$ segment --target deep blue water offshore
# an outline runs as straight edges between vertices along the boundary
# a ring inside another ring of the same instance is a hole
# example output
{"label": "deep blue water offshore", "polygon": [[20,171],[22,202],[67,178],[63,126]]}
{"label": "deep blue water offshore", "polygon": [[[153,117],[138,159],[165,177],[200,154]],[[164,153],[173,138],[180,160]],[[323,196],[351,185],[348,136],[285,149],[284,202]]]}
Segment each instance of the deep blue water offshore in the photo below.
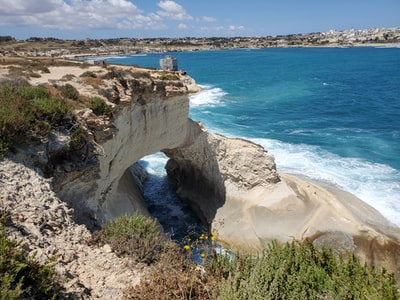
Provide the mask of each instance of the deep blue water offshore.
{"label": "deep blue water offshore", "polygon": [[[252,49],[171,53],[178,59],[179,69],[184,70],[203,87],[203,91],[191,97],[190,118],[201,122],[211,131],[252,140],[263,146],[275,156],[278,170],[291,173],[304,175],[312,179],[325,182],[351,192],[378,210],[391,221],[400,227],[400,48],[368,48],[320,48]],[[148,183],[147,193],[154,205],[162,201],[167,201],[169,217],[183,218],[182,208],[166,200],[170,187],[166,184],[164,166],[167,159],[160,153],[142,159],[154,180]],[[142,55],[134,55],[106,58],[110,62],[159,68],[159,61],[165,54],[155,53]],[[189,217],[187,225],[191,222]]]}

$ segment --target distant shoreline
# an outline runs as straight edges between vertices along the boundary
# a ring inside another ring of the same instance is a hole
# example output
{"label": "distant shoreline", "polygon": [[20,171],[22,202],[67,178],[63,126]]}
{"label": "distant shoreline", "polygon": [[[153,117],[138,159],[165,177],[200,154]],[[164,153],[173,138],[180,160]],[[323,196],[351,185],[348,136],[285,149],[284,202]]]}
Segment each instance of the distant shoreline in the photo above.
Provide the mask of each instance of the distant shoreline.
{"label": "distant shoreline", "polygon": [[0,36],[0,58],[9,56],[24,57],[48,57],[69,58],[126,55],[149,53],[159,53],[214,50],[249,49],[284,48],[333,48],[367,47],[400,48],[400,28],[380,28],[359,30],[354,29],[339,31],[318,32],[314,33],[256,37],[208,37],[196,38],[192,37],[178,38],[124,38],[102,39],[68,40],[63,40],[55,38],[42,38],[36,37],[25,40],[17,40],[10,36]]}
{"label": "distant shoreline", "polygon": [[75,55],[66,56],[65,58],[72,59],[79,58],[94,57],[92,58],[107,56],[135,55],[146,54],[158,53],[163,54],[163,53],[184,52],[212,51],[235,50],[244,50],[249,49],[249,50],[272,49],[284,49],[307,48],[319,48],[317,49],[325,48],[329,49],[330,48],[400,48],[400,41],[399,43],[383,44],[369,44],[371,45],[364,44],[360,44],[349,46],[334,45],[316,46],[292,46],[272,47],[256,48],[252,47],[246,48],[239,48],[217,49],[207,49],[189,50],[191,49],[186,50],[166,51],[154,51],[144,52],[136,53],[138,52],[118,53],[83,53]]}

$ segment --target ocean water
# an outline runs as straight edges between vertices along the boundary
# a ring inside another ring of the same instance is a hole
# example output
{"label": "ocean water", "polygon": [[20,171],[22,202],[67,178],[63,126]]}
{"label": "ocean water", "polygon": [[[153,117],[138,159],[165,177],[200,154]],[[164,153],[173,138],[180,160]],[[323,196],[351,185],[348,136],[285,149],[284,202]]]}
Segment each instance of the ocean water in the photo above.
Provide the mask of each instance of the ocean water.
{"label": "ocean water", "polygon": [[[303,176],[330,184],[352,193],[375,208],[394,224],[400,226],[400,48],[324,48],[250,49],[170,53],[178,59],[179,69],[187,71],[204,89],[191,97],[190,118],[201,122],[211,131],[251,140],[263,146],[275,157],[278,170]],[[151,178],[146,189],[156,204],[169,197],[176,198],[165,177],[164,166],[167,158],[159,153],[143,158],[142,162],[150,172]],[[165,54],[154,53],[142,55],[131,55],[107,58],[109,62],[158,68],[160,60]],[[179,220],[186,213],[172,205],[170,214]],[[182,225],[191,226],[190,218]],[[173,232],[176,225],[170,224]]]}

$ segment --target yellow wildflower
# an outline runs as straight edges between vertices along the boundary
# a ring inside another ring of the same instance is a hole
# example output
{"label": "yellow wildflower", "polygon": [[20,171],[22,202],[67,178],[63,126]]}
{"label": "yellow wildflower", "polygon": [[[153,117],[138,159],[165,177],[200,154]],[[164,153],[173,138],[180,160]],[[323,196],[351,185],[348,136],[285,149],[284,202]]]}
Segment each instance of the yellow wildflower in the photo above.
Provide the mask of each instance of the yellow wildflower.
{"label": "yellow wildflower", "polygon": [[203,259],[205,257],[205,253],[201,253],[200,255]]}
{"label": "yellow wildflower", "polygon": [[190,248],[190,246],[188,245],[184,245],[184,249],[187,250],[191,249]]}

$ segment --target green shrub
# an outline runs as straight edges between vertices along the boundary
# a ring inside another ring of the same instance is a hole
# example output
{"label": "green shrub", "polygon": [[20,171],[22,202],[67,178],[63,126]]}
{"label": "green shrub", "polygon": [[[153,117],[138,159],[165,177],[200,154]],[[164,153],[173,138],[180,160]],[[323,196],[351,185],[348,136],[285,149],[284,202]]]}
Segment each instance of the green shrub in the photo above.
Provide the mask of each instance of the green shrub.
{"label": "green shrub", "polygon": [[164,74],[160,76],[159,79],[162,80],[171,80],[175,81],[180,79],[179,78],[177,75],[173,74]]}
{"label": "green shrub", "polygon": [[41,66],[40,69],[43,73],[50,73],[50,71],[47,66]]}
{"label": "green shrub", "polygon": [[105,102],[102,98],[96,96],[92,98],[89,104],[89,107],[94,113],[95,114],[99,116],[101,115],[110,116],[111,114],[111,110],[110,108]]}
{"label": "green shrub", "polygon": [[348,259],[338,258],[329,250],[318,250],[310,243],[301,244],[293,242],[284,246],[272,243],[265,254],[256,258],[241,255],[235,256],[231,263],[228,278],[220,287],[220,299],[399,299],[399,295],[393,275],[386,272],[378,273],[370,268],[361,265],[355,257],[351,255]]}
{"label": "green shrub", "polygon": [[54,123],[58,121],[67,113],[69,109],[65,103],[57,99],[51,98],[45,97],[47,98],[36,98],[31,101],[31,108],[30,106],[31,113],[33,113],[35,118],[42,120],[46,120],[50,123]]}
{"label": "green shrub", "polygon": [[97,78],[97,76],[94,72],[90,71],[86,71],[79,76],[81,77],[86,77]]}
{"label": "green shrub", "polygon": [[4,300],[19,299],[54,299],[61,298],[62,288],[53,263],[49,263],[42,265],[37,262],[34,258],[30,258],[25,255],[23,251],[19,250],[19,243],[10,240],[6,238],[4,225],[0,225],[0,299]]}
{"label": "green shrub", "polygon": [[15,89],[7,90],[12,93],[10,96],[14,96],[12,95],[18,96],[27,101],[30,100],[38,98],[46,98],[50,97],[48,91],[44,88],[39,86],[37,87],[28,86],[25,86],[21,87],[17,88],[19,89]]}
{"label": "green shrub", "polygon": [[68,83],[60,87],[60,89],[61,95],[65,98],[73,100],[78,100],[79,98],[79,93],[76,88],[71,85],[71,84]]}
{"label": "green shrub", "polygon": [[30,133],[45,135],[49,133],[52,127],[60,124],[68,114],[69,110],[65,103],[58,99],[52,98],[46,89],[42,87],[18,86],[5,85],[0,87],[0,156],[7,153],[10,145],[20,136],[24,136]]}
{"label": "green shrub", "polygon": [[84,129],[80,126],[76,126],[72,131],[71,138],[71,142],[73,146],[78,147],[82,144],[85,134]]}
{"label": "green shrub", "polygon": [[158,261],[162,253],[168,249],[172,245],[170,240],[162,233],[161,233],[156,220],[136,213],[131,216],[123,216],[109,223],[105,224],[101,231],[95,234],[93,240],[102,244],[109,244],[116,254],[122,256],[129,256],[137,261],[149,264]]}

